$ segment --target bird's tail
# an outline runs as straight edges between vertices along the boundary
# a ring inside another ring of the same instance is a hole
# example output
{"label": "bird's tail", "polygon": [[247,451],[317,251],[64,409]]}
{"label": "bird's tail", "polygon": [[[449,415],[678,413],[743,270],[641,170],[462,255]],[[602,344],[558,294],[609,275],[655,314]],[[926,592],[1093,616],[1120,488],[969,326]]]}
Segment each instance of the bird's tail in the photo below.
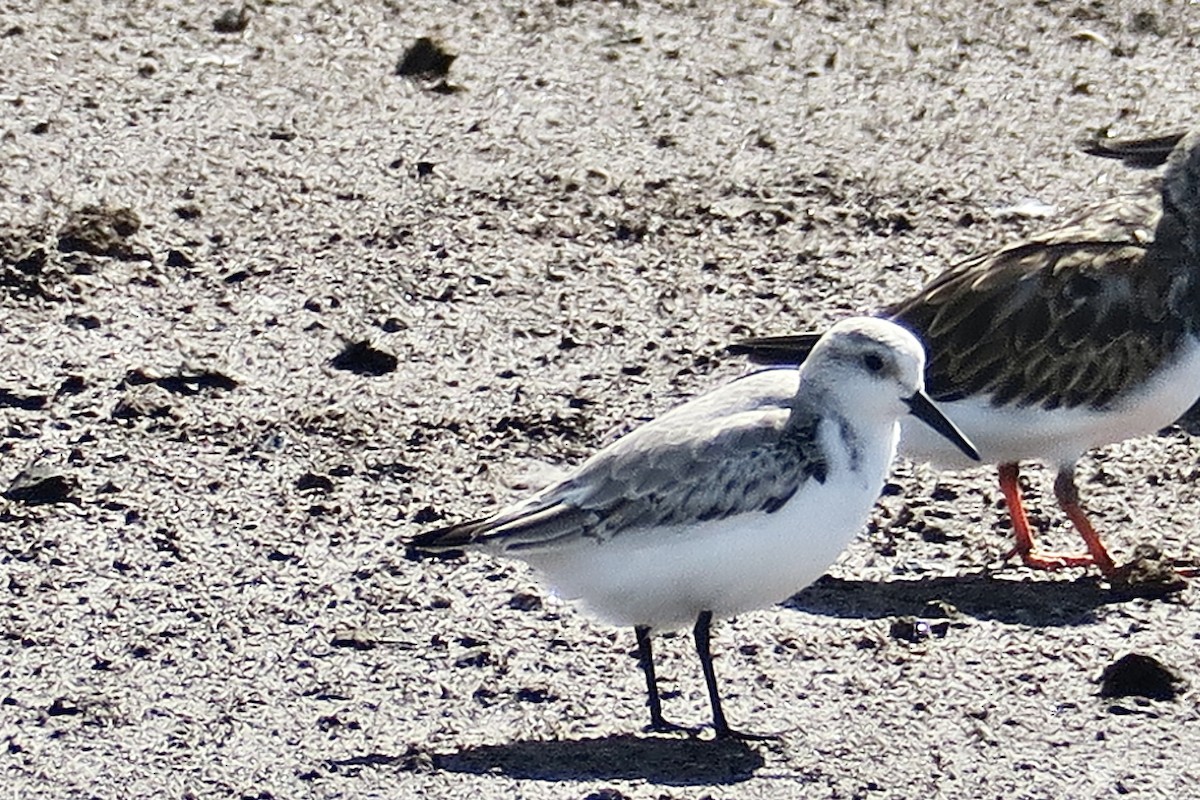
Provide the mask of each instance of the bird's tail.
{"label": "bird's tail", "polygon": [[746,355],[753,363],[775,365],[798,365],[804,362],[822,334],[811,332],[789,335],[750,338],[737,341],[727,346],[727,352],[733,355]]}
{"label": "bird's tail", "polygon": [[1081,150],[1090,155],[1119,160],[1127,166],[1135,168],[1152,168],[1165,164],[1176,145],[1184,138],[1186,132],[1177,132],[1153,137],[1121,139],[1110,138],[1099,131],[1080,140],[1078,144]]}

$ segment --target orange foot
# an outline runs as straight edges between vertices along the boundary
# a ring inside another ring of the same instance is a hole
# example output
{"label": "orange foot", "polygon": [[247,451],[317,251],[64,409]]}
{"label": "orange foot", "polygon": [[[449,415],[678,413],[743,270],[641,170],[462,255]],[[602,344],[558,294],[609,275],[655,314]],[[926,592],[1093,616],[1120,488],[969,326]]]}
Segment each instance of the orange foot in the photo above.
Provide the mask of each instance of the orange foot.
{"label": "orange foot", "polygon": [[1075,567],[1088,567],[1096,564],[1095,559],[1089,554],[1070,554],[1037,550],[1033,549],[1025,550],[1018,544],[1005,555],[1005,561],[1019,555],[1025,566],[1034,569],[1051,571]]}
{"label": "orange foot", "polygon": [[1068,554],[1040,550],[1036,547],[1021,498],[1018,464],[1008,463],[999,466],[1000,485],[1012,521],[1016,545],[1005,558],[1019,555],[1026,566],[1033,569],[1054,570],[1072,567],[1086,567],[1095,565],[1108,578],[1116,573],[1116,566],[1079,504],[1078,492],[1073,481],[1073,472],[1070,467],[1062,468],[1055,481],[1055,492],[1057,500],[1085,541],[1088,549],[1087,554]]}

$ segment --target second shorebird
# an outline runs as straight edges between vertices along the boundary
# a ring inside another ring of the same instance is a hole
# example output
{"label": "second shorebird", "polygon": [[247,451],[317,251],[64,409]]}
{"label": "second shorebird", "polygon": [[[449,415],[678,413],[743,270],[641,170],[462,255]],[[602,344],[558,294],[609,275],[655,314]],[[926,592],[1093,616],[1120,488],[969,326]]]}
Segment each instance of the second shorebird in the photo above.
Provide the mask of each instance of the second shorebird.
{"label": "second shorebird", "polygon": [[612,624],[633,627],[647,684],[652,731],[675,730],[662,716],[650,642],[652,632],[692,625],[718,738],[743,736],[729,726],[721,707],[709,644],[711,620],[779,603],[821,576],[862,528],[881,490],[894,456],[900,416],[914,414],[968,458],[979,458],[975,450],[930,402],[923,391],[924,352],[915,338],[901,327],[879,319],[861,318],[836,323],[816,344],[802,368],[760,370],[685,403],[602,449],[564,480],[527,499],[484,518],[417,535],[408,544],[419,550],[471,548],[524,560],[542,572],[563,598],[581,601],[585,608]]}
{"label": "second shorebird", "polygon": [[[1080,505],[1073,469],[1079,457],[1089,449],[1154,432],[1174,421],[1200,397],[1200,131],[1110,146],[1092,152],[1146,165],[1156,164],[1164,147],[1173,145],[1162,182],[1161,205],[1150,197],[1123,198],[1099,206],[1060,229],[952,267],[917,293],[880,313],[918,334],[929,350],[926,378],[929,393],[980,449],[985,461],[999,464],[1000,481],[1017,540],[1016,551],[1028,566],[1038,568],[1095,565],[1110,578],[1118,569]],[[1036,459],[1056,466],[1055,497],[1087,544],[1087,554],[1061,554],[1037,549],[1021,501],[1017,463]],[[815,340],[813,333],[746,340],[729,348],[764,363],[799,363]],[[903,423],[901,454],[951,469],[970,465],[920,423]]]}

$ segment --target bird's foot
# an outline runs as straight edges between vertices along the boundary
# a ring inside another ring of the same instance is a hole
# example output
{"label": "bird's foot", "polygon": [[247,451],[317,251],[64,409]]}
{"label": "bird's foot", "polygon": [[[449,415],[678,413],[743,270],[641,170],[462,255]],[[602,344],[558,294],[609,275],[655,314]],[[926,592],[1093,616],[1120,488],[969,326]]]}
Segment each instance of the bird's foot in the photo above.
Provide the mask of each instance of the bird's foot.
{"label": "bird's foot", "polygon": [[643,732],[647,733],[668,734],[683,734],[695,739],[703,729],[699,727],[693,727],[675,724],[660,717],[643,727]]}
{"label": "bird's foot", "polygon": [[1005,557],[1006,561],[1018,555],[1027,568],[1051,571],[1075,567],[1087,567],[1097,564],[1092,554],[1070,554],[1038,550],[1034,549],[1026,550],[1016,547],[1009,551]]}
{"label": "bird's foot", "polygon": [[715,739],[720,740],[747,741],[777,741],[783,737],[779,734],[763,734],[751,733],[735,730],[727,725],[715,726]]}

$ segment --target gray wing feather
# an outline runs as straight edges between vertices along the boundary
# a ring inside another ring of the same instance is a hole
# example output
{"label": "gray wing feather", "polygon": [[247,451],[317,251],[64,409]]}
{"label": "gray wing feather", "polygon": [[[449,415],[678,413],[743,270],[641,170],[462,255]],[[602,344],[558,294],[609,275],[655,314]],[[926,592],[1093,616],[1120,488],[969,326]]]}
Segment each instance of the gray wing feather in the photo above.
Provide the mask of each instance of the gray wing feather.
{"label": "gray wing feather", "polygon": [[[816,437],[817,417],[789,407],[797,385],[784,379],[787,391],[774,391],[779,382],[767,380],[773,390],[749,399],[738,385],[765,373],[756,373],[696,400],[636,430],[596,454],[568,479],[494,516],[420,536],[412,542],[417,547],[477,546],[496,551],[532,551],[571,542],[602,541],[652,527],[724,518],[754,511],[775,511],[808,480],[825,480],[827,465]],[[795,370],[772,370],[781,373],[795,374]]]}

